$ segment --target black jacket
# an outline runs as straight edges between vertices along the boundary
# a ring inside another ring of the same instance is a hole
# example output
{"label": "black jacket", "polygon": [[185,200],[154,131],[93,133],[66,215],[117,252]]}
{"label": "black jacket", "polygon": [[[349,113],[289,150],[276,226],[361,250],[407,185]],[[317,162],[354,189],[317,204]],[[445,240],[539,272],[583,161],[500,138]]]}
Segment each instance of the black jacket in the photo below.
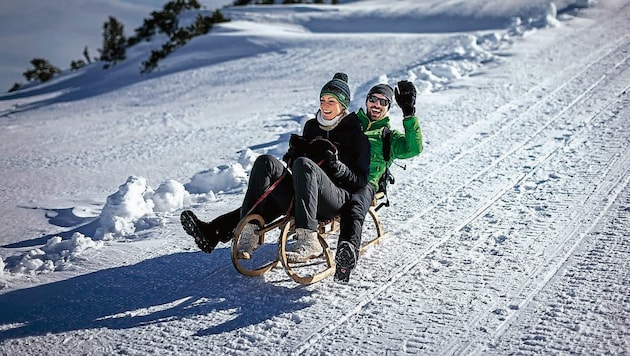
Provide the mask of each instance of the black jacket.
{"label": "black jacket", "polygon": [[[330,130],[326,130],[322,128],[316,119],[311,119],[306,122],[303,129],[303,138],[308,142],[313,142],[314,139],[321,138],[326,139],[331,142],[336,146],[339,160],[345,164],[348,168],[342,176],[335,178],[329,175],[336,185],[352,193],[358,189],[366,185],[369,173],[370,155],[370,145],[368,140],[362,131],[359,120],[355,112],[351,112],[340,121],[334,129]],[[321,155],[325,152],[326,147],[314,145],[310,145],[310,154],[306,155],[310,157]],[[326,171],[328,168],[326,162],[321,167]]]}

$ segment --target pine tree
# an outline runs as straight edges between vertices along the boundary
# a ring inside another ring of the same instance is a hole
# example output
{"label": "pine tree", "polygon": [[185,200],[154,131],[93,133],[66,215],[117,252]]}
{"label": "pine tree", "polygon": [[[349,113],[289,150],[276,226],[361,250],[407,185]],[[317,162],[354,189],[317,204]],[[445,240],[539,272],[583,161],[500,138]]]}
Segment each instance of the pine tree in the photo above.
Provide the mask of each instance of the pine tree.
{"label": "pine tree", "polygon": [[28,81],[32,81],[36,79],[42,82],[45,82],[53,78],[57,74],[61,73],[61,70],[49,63],[46,59],[39,58],[35,58],[30,61],[34,68],[26,71],[22,74]]}
{"label": "pine tree", "polygon": [[8,90],[9,93],[12,92],[19,90],[21,87],[21,83],[16,83],[18,82],[14,83],[12,87]]}
{"label": "pine tree", "polygon": [[211,17],[205,16],[200,15],[202,14],[197,14],[196,19],[192,26],[190,26],[191,31],[195,37],[200,35],[207,34],[210,30],[215,22]]}
{"label": "pine tree", "polygon": [[88,64],[82,59],[78,59],[80,60],[75,60],[71,61],[70,67],[72,71],[75,71],[81,68],[86,66]]}
{"label": "pine tree", "polygon": [[[124,34],[124,26],[113,17],[110,15],[108,22],[105,22],[103,26],[103,49],[99,50],[101,55],[100,58],[101,61],[110,62],[114,64],[118,61],[121,61],[125,59],[126,45],[126,40]],[[108,62],[105,67],[106,68],[110,67]]]}

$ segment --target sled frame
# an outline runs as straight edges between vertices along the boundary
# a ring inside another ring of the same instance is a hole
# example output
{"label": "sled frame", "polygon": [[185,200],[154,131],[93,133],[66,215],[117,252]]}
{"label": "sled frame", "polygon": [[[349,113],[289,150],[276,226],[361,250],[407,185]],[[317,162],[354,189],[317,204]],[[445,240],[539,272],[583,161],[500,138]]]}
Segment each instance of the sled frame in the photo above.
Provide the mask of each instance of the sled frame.
{"label": "sled frame", "polygon": [[[326,241],[326,237],[339,231],[340,215],[330,219],[318,221],[318,239],[323,249],[325,264],[322,270],[306,275],[299,274],[295,270],[299,264],[290,263],[287,259],[287,242],[295,235],[294,219],[286,216],[282,216],[271,222],[267,223],[260,214],[250,214],[241,219],[233,232],[233,236],[231,248],[231,256],[232,262],[237,271],[246,276],[260,276],[277,266],[280,261],[288,276],[298,283],[308,285],[324,279],[335,273],[335,263],[333,254]],[[275,229],[280,229],[277,250],[277,257],[259,266],[249,267],[243,263],[248,258],[238,251],[238,246],[244,226],[252,222],[259,227],[254,231],[258,236],[260,246],[264,243],[266,234],[271,232]],[[362,244],[358,254],[362,255],[372,247],[381,243],[389,234],[384,231],[377,211],[383,206],[388,206],[387,202],[382,201],[388,199],[383,192],[378,192],[368,210],[369,222],[367,218],[364,224],[373,223],[377,234]]]}

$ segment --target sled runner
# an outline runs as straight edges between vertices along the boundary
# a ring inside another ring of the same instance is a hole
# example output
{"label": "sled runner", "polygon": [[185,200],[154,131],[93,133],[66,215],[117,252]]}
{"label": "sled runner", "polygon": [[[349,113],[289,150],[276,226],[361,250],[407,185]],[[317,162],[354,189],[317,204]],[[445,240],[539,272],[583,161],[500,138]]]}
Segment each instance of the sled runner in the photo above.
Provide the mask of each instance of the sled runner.
{"label": "sled runner", "polygon": [[[287,260],[286,251],[294,241],[295,229],[292,217],[284,216],[270,222],[264,221],[263,217],[257,214],[249,214],[242,219],[235,229],[231,249],[231,257],[234,267],[242,274],[248,276],[259,276],[274,268],[280,262],[289,276],[298,283],[305,284],[312,284],[328,277],[335,272],[334,255],[325,239],[331,235],[337,236],[339,231],[339,216],[331,219],[319,221],[318,230],[318,238],[323,250],[323,255],[304,263],[292,263]],[[367,217],[363,227],[362,240],[366,239],[360,249],[360,254],[365,253],[370,247],[378,244],[389,235],[383,229],[377,211],[382,207],[388,205],[387,197],[384,192],[378,192],[368,211],[369,219]],[[258,246],[251,254],[243,255],[238,248],[241,235],[245,226],[252,223],[259,227],[254,231],[258,236]]]}

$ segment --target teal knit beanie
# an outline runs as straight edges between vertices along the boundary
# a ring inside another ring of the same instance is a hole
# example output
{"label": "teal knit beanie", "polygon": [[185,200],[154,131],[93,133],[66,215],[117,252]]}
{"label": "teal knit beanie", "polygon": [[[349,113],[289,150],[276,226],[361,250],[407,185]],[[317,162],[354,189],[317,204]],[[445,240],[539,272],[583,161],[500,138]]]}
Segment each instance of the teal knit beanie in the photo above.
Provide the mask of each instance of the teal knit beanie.
{"label": "teal knit beanie", "polygon": [[324,85],[320,93],[320,98],[324,95],[330,95],[335,97],[346,109],[349,107],[351,98],[350,94],[350,90],[348,84],[348,77],[346,73],[339,72],[334,75],[333,79]]}

